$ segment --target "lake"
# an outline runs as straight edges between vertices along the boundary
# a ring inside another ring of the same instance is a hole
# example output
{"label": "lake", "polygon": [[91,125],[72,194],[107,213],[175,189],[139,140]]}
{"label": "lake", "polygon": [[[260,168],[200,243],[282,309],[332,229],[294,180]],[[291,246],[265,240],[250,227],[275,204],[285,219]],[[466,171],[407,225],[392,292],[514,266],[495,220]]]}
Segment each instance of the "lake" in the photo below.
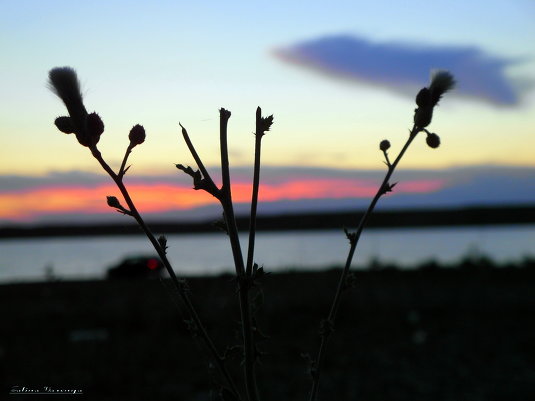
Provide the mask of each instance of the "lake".
{"label": "lake", "polygon": [[[367,229],[363,234],[352,265],[356,268],[362,268],[372,260],[394,263],[404,268],[410,268],[419,263],[432,259],[442,263],[454,263],[468,254],[484,254],[499,263],[519,260],[526,256],[535,257],[535,225],[506,225],[498,226],[380,229]],[[0,282],[44,280],[47,270],[60,279],[86,279],[103,278],[107,268],[120,262],[125,256],[154,253],[148,240],[141,236],[103,236],[99,237],[87,237],[15,239],[0,239]],[[306,269],[311,270],[343,265],[349,246],[344,233],[339,230],[320,230],[312,231],[257,232],[255,261],[269,271],[274,272],[290,269]],[[178,276],[211,275],[234,271],[228,238],[222,232],[208,234],[168,235],[168,254]],[[247,236],[241,235],[242,251],[246,255]]]}

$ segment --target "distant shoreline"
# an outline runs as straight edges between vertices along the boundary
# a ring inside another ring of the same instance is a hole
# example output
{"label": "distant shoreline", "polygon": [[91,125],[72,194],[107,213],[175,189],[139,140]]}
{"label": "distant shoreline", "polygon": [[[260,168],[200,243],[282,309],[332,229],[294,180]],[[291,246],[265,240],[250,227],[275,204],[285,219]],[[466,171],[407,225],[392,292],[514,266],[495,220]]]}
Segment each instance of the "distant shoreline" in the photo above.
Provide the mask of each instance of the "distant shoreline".
{"label": "distant shoreline", "polygon": [[[499,225],[508,224],[535,224],[535,205],[508,205],[499,207],[470,207],[443,209],[411,209],[391,211],[375,211],[369,220],[368,227],[383,228],[414,227],[445,226]],[[279,231],[332,229],[355,226],[363,214],[363,210],[329,213],[311,213],[259,216],[257,223],[257,231]],[[126,224],[98,224],[94,225],[80,224],[73,225],[57,224],[51,224],[36,226],[14,226],[0,227],[0,238],[50,237],[69,236],[137,235],[142,234],[137,224],[130,223]],[[195,222],[148,222],[153,232],[172,234],[207,233],[219,231],[214,220]],[[246,230],[248,226],[248,217],[237,217],[238,230]]]}

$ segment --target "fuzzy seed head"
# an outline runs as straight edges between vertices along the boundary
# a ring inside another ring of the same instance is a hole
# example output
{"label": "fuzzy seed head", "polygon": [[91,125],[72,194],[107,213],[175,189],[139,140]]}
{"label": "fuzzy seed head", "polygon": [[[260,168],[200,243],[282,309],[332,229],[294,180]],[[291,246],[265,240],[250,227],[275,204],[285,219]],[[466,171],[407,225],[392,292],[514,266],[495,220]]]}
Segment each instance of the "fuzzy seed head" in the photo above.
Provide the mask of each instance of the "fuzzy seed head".
{"label": "fuzzy seed head", "polygon": [[63,117],[56,119],[55,123],[59,130],[66,133],[75,133],[79,143],[87,147],[91,147],[97,144],[104,129],[102,121],[96,113],[88,114],[84,105],[79,82],[77,75],[74,69],[70,67],[56,67],[49,71],[49,87],[64,103],[69,113],[69,117]]}
{"label": "fuzzy seed head", "polygon": [[80,89],[80,84],[76,73],[74,69],[70,67],[56,67],[49,71],[49,88],[64,102],[67,107],[69,107],[69,103],[77,102],[82,104],[82,95]]}
{"label": "fuzzy seed head", "polygon": [[432,73],[431,83],[429,87],[433,104],[434,107],[443,95],[448,91],[452,90],[455,86],[456,82],[452,74],[447,71],[439,70]]}

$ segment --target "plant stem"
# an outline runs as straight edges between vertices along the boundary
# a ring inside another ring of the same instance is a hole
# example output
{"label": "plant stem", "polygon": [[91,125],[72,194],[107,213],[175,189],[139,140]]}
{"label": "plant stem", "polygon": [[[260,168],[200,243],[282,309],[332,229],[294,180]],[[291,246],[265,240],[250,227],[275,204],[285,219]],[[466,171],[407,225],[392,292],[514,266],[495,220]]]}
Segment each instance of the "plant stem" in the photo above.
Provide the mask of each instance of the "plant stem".
{"label": "plant stem", "polygon": [[237,227],[235,219],[232,201],[228,153],[227,134],[228,121],[230,117],[230,112],[224,109],[220,109],[220,130],[221,164],[222,174],[221,201],[225,216],[225,221],[227,225],[228,234],[230,238],[234,262],[237,276],[241,277],[245,274],[245,269],[239,240]]}
{"label": "plant stem", "polygon": [[126,164],[129,156],[132,151],[133,147],[131,143],[128,146],[126,151],[117,176],[118,176],[118,178],[122,180],[122,178],[124,175],[126,171],[125,170]]}
{"label": "plant stem", "polygon": [[[149,229],[142,218],[130,196],[122,180],[122,176],[115,174],[103,158],[99,150],[94,146],[90,148],[93,155],[114,181],[122,194],[127,204],[132,215],[144,232],[158,254],[163,263],[190,315],[200,333],[201,338],[210,351],[215,362],[234,395],[239,399],[241,398],[233,380],[225,365],[225,358],[220,355],[198,315],[194,306],[182,282],[178,279],[168,259],[165,251]],[[123,162],[125,162],[129,152],[127,151]],[[120,171],[123,172],[123,166]]]}
{"label": "plant stem", "polygon": [[260,167],[261,145],[261,141],[264,134],[258,131],[257,130],[255,138],[255,150],[254,171],[252,195],[250,219],[248,250],[246,266],[246,275],[251,277],[252,273],[255,242],[257,209],[259,188]]}
{"label": "plant stem", "polygon": [[187,146],[204,178],[208,181],[208,186],[207,191],[219,199],[220,193],[219,189],[218,189],[207,170],[204,165],[193,144],[188,134],[186,129],[180,124],[179,124],[182,130],[183,137],[185,141]]}
{"label": "plant stem", "polygon": [[244,369],[247,398],[250,401],[259,401],[255,370],[255,356],[256,352],[255,348],[252,324],[251,311],[251,307],[249,297],[250,281],[246,274],[232,202],[227,139],[228,123],[231,113],[224,109],[220,109],[220,131],[221,165],[222,173],[221,202],[223,209],[228,233],[231,244],[239,288],[239,298],[243,340],[244,352]]}
{"label": "plant stem", "polygon": [[344,268],[341,273],[336,292],[326,322],[329,328],[321,333],[321,340],[317,356],[312,369],[312,374],[313,378],[309,401],[316,401],[319,384],[320,375],[328,339],[332,333],[341,299],[341,296],[345,286],[348,273],[362,232],[380,197],[385,194],[389,186],[389,180],[398,164],[417,134],[421,129],[414,126],[410,132],[409,137],[398,155],[392,164],[388,163],[388,170],[378,190],[365,213],[361,219],[356,231],[351,234],[350,243],[350,247]]}

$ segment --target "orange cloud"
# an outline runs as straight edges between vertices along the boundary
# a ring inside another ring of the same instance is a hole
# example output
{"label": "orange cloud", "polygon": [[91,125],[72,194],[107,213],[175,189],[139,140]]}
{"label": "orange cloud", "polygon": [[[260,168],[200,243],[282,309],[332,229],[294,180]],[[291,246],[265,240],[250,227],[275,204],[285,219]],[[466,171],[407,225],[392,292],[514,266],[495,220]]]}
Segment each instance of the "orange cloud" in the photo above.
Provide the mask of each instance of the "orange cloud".
{"label": "orange cloud", "polygon": [[[106,196],[112,195],[122,199],[117,188],[110,184],[90,188],[81,186],[58,186],[42,188],[34,188],[17,191],[7,191],[0,194],[0,219],[27,221],[37,216],[70,213],[84,214],[114,212],[106,205]],[[269,202],[284,200],[360,198],[373,196],[377,189],[378,182],[344,179],[294,179],[282,183],[262,185],[260,189],[260,201]],[[129,185],[128,189],[141,213],[152,213],[176,210],[185,210],[216,203],[216,199],[203,191],[194,191],[191,187],[155,182]],[[435,191],[443,187],[444,183],[440,180],[416,180],[400,183],[396,188],[396,193],[423,193]],[[232,187],[233,200],[238,203],[249,202],[251,197],[251,185],[237,181]]]}

